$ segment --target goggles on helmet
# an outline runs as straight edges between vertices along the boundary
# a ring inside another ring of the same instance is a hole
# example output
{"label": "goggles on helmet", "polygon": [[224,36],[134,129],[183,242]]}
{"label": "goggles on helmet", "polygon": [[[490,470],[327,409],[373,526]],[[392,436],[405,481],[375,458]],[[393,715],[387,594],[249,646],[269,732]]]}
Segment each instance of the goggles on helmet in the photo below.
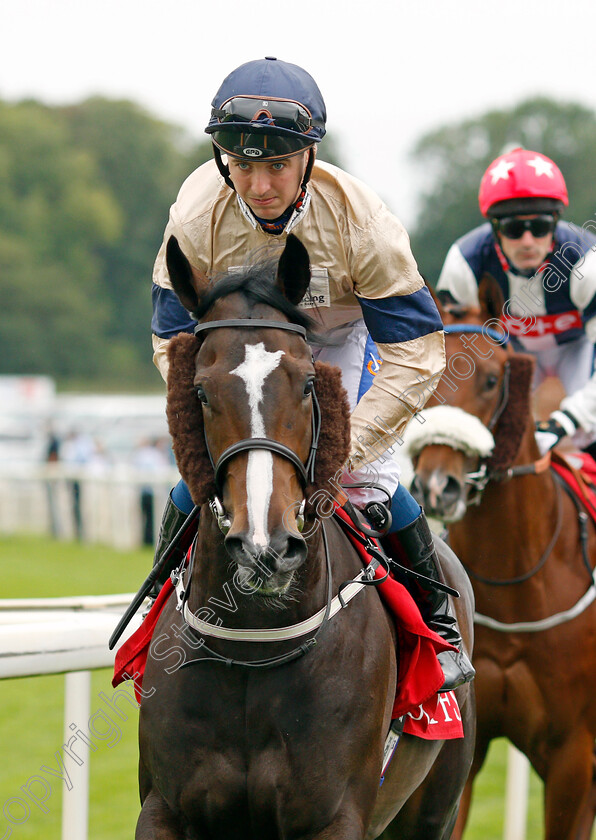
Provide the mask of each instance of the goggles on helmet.
{"label": "goggles on helmet", "polygon": [[249,158],[257,161],[261,159],[272,160],[291,157],[311,147],[313,143],[308,141],[304,136],[288,133],[283,135],[267,133],[266,131],[256,131],[251,128],[251,134],[244,131],[217,131],[212,134],[213,143],[219,150],[231,156],[245,159]]}
{"label": "goggles on helmet", "polygon": [[528,229],[533,237],[539,238],[553,233],[556,226],[556,220],[554,216],[545,214],[536,216],[532,218],[525,219],[513,216],[501,218],[495,221],[496,228],[505,238],[516,240],[521,238]]}
{"label": "goggles on helmet", "polygon": [[221,107],[212,109],[212,118],[216,118],[219,123],[257,124],[264,127],[279,128],[303,134],[307,134],[312,129],[312,116],[306,107],[295,101],[248,96],[234,97],[223,103]]}

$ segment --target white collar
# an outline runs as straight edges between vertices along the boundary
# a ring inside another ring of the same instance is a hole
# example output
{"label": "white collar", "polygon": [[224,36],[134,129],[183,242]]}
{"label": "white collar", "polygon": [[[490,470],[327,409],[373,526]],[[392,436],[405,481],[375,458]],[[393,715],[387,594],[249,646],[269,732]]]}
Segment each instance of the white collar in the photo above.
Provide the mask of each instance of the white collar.
{"label": "white collar", "polygon": [[[288,221],[284,229],[284,233],[290,233],[293,228],[299,223],[306,214],[310,205],[311,197],[307,187],[303,203],[299,209],[295,209]],[[259,227],[259,223],[251,210],[244,200],[237,193],[237,198],[240,209],[245,218],[255,230]]]}

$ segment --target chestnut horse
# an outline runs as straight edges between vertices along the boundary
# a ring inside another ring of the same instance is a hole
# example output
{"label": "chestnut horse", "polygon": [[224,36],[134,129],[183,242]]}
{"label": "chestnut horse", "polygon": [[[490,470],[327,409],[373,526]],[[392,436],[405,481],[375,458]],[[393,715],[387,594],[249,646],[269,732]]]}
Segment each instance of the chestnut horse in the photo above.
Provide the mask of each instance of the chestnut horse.
{"label": "chestnut horse", "polygon": [[[447,523],[450,544],[471,576],[476,600],[476,631],[474,655],[477,699],[477,739],[474,759],[454,837],[461,837],[466,820],[473,781],[483,764],[491,739],[504,736],[526,755],[544,783],[545,835],[546,840],[588,840],[594,819],[594,741],[596,734],[596,610],[593,569],[596,558],[595,529],[565,490],[538,451],[530,405],[534,358],[513,352],[498,324],[504,300],[492,278],[484,277],[480,286],[480,311],[454,307],[441,312],[446,325],[447,371],[436,393],[422,413],[425,423],[412,423],[405,438],[415,469],[412,491],[430,516]],[[583,551],[581,535],[588,528]]]}
{"label": "chestnut horse", "polygon": [[[314,363],[304,332],[310,321],[297,306],[308,287],[310,276],[307,250],[290,235],[278,264],[243,269],[209,288],[196,277],[174,238],[168,244],[168,269],[180,300],[199,320],[197,336],[179,335],[169,349],[168,415],[178,466],[201,510],[191,569],[177,577],[176,597],[169,597],[158,621],[143,683],[147,688],[140,710],[140,787],[142,807],[136,830],[136,840],[334,840],[360,840],[377,837],[445,840],[451,832],[473,752],[474,708],[472,684],[457,690],[466,738],[435,742],[403,734],[380,787],[380,773],[396,687],[395,626],[372,585],[364,586],[359,553],[332,518],[316,520],[310,495],[334,476],[349,454],[349,411],[339,369]],[[470,649],[473,620],[472,590],[460,563],[442,547],[446,580],[462,594],[455,604],[466,645]],[[347,608],[340,609],[339,588]]]}

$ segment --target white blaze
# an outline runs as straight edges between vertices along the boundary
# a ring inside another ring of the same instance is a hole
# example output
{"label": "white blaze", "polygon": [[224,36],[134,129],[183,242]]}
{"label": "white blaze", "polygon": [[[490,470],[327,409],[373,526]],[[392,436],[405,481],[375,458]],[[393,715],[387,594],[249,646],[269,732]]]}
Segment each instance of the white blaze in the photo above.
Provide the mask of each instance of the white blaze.
{"label": "white blaze", "polygon": [[[255,546],[266,548],[269,541],[267,525],[269,504],[272,492],[273,455],[269,452],[264,450],[251,450],[248,454],[246,488],[247,486],[247,502],[250,536]],[[264,382],[268,375],[278,367],[283,351],[269,352],[265,348],[262,342],[255,345],[245,345],[245,361],[230,372],[240,377],[245,383],[249,401],[251,437],[266,437],[264,418],[261,413],[261,406]]]}

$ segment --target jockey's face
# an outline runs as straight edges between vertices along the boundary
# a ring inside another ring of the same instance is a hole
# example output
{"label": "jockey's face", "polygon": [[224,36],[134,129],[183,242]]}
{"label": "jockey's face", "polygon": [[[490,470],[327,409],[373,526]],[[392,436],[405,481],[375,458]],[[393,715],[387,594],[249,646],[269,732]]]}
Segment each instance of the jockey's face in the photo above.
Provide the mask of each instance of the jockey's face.
{"label": "jockey's face", "polygon": [[[508,238],[503,232],[499,232],[499,242],[503,252],[510,264],[521,271],[535,271],[540,267],[552,249],[553,243],[553,234],[549,233],[544,236],[535,237],[528,228],[519,239]],[[536,218],[535,214],[516,217],[523,220]]]}
{"label": "jockey's face", "polygon": [[285,159],[270,162],[246,160],[228,156],[228,162],[231,179],[237,192],[257,217],[269,220],[276,219],[291,205],[295,202],[300,193],[301,185],[308,159],[308,151]]}

